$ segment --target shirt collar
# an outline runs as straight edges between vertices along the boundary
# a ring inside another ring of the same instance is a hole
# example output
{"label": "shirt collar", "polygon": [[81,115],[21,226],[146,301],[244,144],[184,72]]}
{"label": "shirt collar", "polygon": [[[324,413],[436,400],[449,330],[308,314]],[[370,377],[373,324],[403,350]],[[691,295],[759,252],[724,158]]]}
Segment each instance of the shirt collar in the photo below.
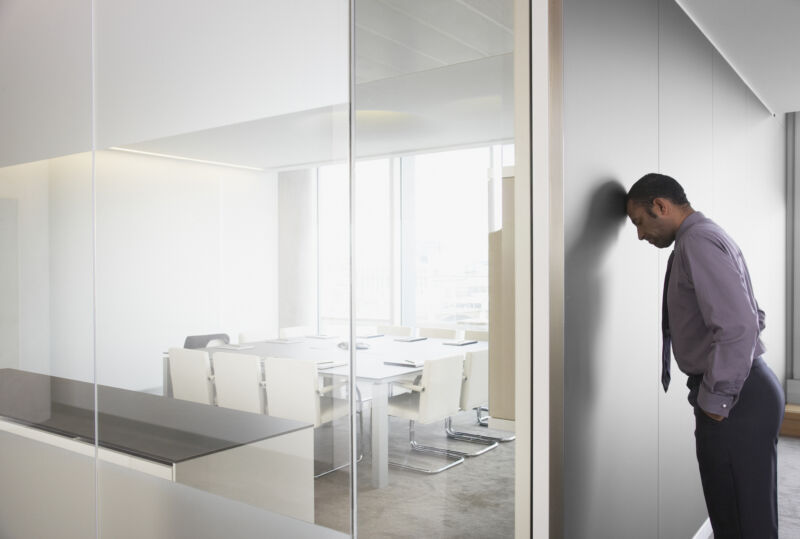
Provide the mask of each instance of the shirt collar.
{"label": "shirt collar", "polygon": [[695,211],[684,219],[679,228],[676,234],[675,242],[677,243],[687,230],[699,222],[705,219],[705,216],[700,211]]}

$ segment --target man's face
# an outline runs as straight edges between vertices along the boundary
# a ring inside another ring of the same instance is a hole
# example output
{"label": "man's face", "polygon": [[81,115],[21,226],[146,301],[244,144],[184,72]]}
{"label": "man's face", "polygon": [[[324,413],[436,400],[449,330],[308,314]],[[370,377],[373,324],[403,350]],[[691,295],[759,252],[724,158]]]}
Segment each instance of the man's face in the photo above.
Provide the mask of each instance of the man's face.
{"label": "man's face", "polygon": [[663,209],[659,205],[655,203],[648,207],[646,204],[640,204],[629,201],[627,205],[627,213],[637,230],[639,240],[645,240],[659,248],[669,247],[673,243],[676,234],[676,230],[671,219],[665,214]]}

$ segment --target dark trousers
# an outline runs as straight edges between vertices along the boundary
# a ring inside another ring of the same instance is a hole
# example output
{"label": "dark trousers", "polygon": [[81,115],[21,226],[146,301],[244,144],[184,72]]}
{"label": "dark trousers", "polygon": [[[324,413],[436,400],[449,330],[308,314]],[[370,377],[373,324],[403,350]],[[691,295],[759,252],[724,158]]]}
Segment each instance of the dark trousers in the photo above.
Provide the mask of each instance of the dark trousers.
{"label": "dark trousers", "polygon": [[697,456],[705,499],[715,539],[766,539],[778,537],[776,452],[778,434],[783,417],[785,400],[781,386],[773,372],[761,358],[756,358],[735,405],[727,418],[719,422],[709,417],[699,408],[695,406],[696,427],[695,431]]}

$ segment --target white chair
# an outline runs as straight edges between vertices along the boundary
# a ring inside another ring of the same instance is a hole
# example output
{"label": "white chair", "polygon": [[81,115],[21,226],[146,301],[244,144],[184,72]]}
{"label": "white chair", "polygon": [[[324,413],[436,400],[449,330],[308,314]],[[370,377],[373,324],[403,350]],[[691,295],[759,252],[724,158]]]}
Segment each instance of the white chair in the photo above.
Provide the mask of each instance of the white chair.
{"label": "white chair", "polygon": [[[477,413],[478,423],[484,425],[481,415],[482,405],[488,402],[488,387],[489,383],[488,368],[488,350],[481,351],[467,352],[464,362],[464,369],[460,400],[460,409],[466,411],[475,409]],[[498,442],[506,442],[514,440],[516,436],[502,437],[495,437],[472,433],[460,432],[452,430],[452,417],[448,417],[445,421],[445,430],[449,438],[470,442],[490,445],[487,449],[469,455],[476,456],[495,447]]]}
{"label": "white chair", "polygon": [[458,331],[454,329],[438,328],[419,328],[418,333],[420,337],[436,338],[449,339],[456,339],[458,335]]}
{"label": "white chair", "polygon": [[207,404],[214,404],[213,391],[213,376],[208,352],[199,350],[193,350],[182,348],[169,348],[169,366],[173,398]]}
{"label": "white chair", "polygon": [[458,411],[463,371],[463,358],[460,354],[448,357],[426,360],[418,383],[397,383],[411,392],[390,397],[388,404],[388,415],[409,419],[409,443],[412,450],[439,454],[452,461],[444,466],[434,469],[427,469],[391,461],[390,465],[431,474],[443,471],[463,462],[466,455],[462,452],[418,444],[415,438],[415,423],[419,422],[424,424],[442,420]]}
{"label": "white chair", "polygon": [[221,333],[219,334],[195,335],[185,337],[184,349],[197,349],[211,347],[223,344],[230,344],[230,337],[226,334]]}
{"label": "white chair", "polygon": [[[337,398],[333,394],[339,385],[321,386],[316,361],[269,357],[264,360],[265,381],[267,396],[267,413],[270,415],[312,424],[317,428],[321,425],[346,416],[350,413],[348,399]],[[319,477],[349,465],[345,464],[314,476]]]}
{"label": "white chair", "polygon": [[260,342],[274,339],[278,336],[273,332],[262,330],[247,330],[239,333],[238,338],[238,343],[241,344],[247,343]]}
{"label": "white chair", "polygon": [[281,328],[279,331],[279,338],[284,339],[291,339],[303,337],[310,335],[314,332],[307,326],[293,326],[291,327]]}
{"label": "white chair", "polygon": [[489,337],[488,331],[480,330],[465,330],[464,335],[464,340],[488,341]]}
{"label": "white chair", "polygon": [[216,392],[216,401],[218,406],[228,408],[260,414],[264,414],[265,408],[264,384],[262,373],[261,360],[259,356],[227,352],[215,352],[212,357]]}
{"label": "white chair", "polygon": [[395,336],[408,337],[412,335],[412,328],[403,326],[377,326],[377,333],[380,334],[390,336]]}

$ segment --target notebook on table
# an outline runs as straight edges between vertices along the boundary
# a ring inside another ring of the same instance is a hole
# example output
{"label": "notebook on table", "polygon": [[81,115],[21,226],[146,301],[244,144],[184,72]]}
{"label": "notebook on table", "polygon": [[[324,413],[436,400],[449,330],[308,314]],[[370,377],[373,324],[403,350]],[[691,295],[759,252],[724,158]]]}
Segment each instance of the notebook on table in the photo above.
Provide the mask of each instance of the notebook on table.
{"label": "notebook on table", "polygon": [[403,359],[401,360],[385,360],[384,364],[390,365],[394,365],[410,367],[423,367],[425,360],[423,359]]}
{"label": "notebook on table", "polygon": [[463,346],[473,344],[475,344],[479,341],[475,340],[449,340],[451,341],[447,341],[443,342],[444,345],[457,346]]}
{"label": "notebook on table", "polygon": [[400,342],[413,342],[425,340],[427,339],[427,337],[421,336],[413,336],[409,337],[398,337],[394,339],[395,341]]}

